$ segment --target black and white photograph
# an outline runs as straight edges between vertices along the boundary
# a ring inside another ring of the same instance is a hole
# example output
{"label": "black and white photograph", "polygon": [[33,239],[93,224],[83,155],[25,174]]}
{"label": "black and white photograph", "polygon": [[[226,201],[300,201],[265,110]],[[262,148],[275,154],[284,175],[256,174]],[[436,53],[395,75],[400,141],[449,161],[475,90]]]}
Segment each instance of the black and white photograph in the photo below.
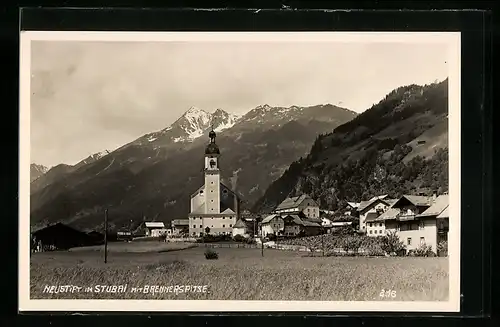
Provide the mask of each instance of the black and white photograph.
{"label": "black and white photograph", "polygon": [[138,311],[460,311],[460,33],[344,32],[272,32],[233,33],[157,32],[44,32],[21,32],[20,87],[19,310]]}

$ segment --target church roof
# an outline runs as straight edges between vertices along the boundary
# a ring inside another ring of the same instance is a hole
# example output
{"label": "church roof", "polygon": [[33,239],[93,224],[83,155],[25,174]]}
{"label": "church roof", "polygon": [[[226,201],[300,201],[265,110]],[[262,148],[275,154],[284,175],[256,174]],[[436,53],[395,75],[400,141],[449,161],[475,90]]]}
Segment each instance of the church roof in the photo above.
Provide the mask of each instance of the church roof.
{"label": "church roof", "polygon": [[204,210],[205,203],[203,202],[200,206],[190,213],[193,214],[203,214],[205,213]]}

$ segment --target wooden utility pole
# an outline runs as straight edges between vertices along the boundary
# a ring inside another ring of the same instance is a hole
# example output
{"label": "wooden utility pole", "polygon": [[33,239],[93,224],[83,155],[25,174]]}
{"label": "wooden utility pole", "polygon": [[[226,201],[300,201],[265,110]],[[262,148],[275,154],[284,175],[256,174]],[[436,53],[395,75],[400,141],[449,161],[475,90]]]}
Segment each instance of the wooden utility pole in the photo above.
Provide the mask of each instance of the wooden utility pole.
{"label": "wooden utility pole", "polygon": [[264,255],[264,240],[262,234],[261,235],[261,254],[263,258]]}
{"label": "wooden utility pole", "polygon": [[324,258],[325,254],[324,239],[325,231],[324,227],[322,225],[322,255]]}
{"label": "wooden utility pole", "polygon": [[104,263],[107,263],[107,243],[108,225],[108,209],[105,209],[104,226],[105,231],[104,238]]}

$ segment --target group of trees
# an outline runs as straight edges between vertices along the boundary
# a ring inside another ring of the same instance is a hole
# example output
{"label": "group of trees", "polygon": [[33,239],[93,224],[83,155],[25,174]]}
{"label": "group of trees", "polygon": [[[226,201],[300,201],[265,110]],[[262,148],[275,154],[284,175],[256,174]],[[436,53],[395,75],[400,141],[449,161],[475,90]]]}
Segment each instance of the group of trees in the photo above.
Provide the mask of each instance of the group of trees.
{"label": "group of trees", "polygon": [[[402,256],[406,255],[415,256],[435,256],[435,254],[430,246],[424,244],[412,251],[407,251],[406,247],[399,237],[396,232],[390,232],[385,236],[371,237],[351,232],[352,233],[345,233],[327,234],[308,237],[286,239],[281,242],[282,245],[293,245],[302,246],[308,249],[311,253],[320,252],[327,256],[336,255],[350,255],[355,256],[359,255],[380,256]],[[446,246],[445,244],[441,244],[440,247]],[[445,255],[447,252],[440,252]]]}

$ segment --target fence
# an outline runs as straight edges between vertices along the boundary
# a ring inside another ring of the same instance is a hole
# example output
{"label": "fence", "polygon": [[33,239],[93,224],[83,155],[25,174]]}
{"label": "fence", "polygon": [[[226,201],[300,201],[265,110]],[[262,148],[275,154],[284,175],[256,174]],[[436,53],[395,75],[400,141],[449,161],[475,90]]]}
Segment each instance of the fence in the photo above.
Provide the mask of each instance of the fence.
{"label": "fence", "polygon": [[256,244],[236,243],[194,243],[195,245],[199,247],[212,248],[245,248],[260,249],[261,245]]}

